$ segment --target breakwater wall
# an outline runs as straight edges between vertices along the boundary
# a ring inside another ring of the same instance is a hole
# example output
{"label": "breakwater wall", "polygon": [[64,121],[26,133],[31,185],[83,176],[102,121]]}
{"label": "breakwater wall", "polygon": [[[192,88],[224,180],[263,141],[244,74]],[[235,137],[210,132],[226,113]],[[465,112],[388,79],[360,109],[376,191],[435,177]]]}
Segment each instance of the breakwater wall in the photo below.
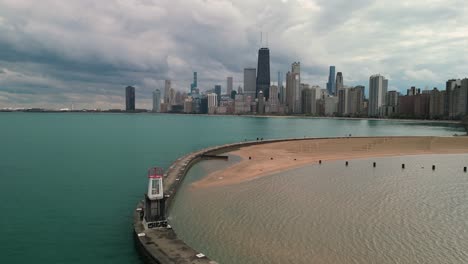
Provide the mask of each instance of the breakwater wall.
{"label": "breakwater wall", "polygon": [[[134,218],[134,229],[135,245],[145,263],[156,264],[179,263],[204,263],[215,264],[216,262],[203,255],[184,243],[182,240],[178,239],[174,230],[169,228],[144,229],[143,224],[139,212],[135,209]],[[177,159],[166,171],[164,181],[165,195],[168,195],[166,199],[166,216],[173,202],[176,198],[176,194],[184,179],[188,171],[193,165],[207,157],[209,158],[219,154],[229,152],[244,147],[263,144],[292,141],[332,139],[349,138],[347,137],[330,137],[326,138],[300,138],[278,139],[265,140],[247,141],[206,148],[198,151],[193,152]],[[143,208],[143,201],[139,201],[138,208]],[[382,139],[390,137],[371,137],[377,139]],[[368,137],[352,137],[355,138],[370,138]]]}

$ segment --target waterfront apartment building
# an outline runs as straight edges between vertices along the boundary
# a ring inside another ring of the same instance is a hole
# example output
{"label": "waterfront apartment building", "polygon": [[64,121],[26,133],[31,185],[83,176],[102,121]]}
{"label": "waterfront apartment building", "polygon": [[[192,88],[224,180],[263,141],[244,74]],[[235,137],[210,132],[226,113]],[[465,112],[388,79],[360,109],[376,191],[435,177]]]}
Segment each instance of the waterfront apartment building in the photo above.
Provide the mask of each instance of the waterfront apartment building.
{"label": "waterfront apartment building", "polygon": [[414,109],[414,117],[418,118],[427,119],[429,118],[430,112],[430,94],[426,93],[422,93],[415,96]]}
{"label": "waterfront apartment building", "polygon": [[324,100],[324,112],[325,116],[333,116],[337,114],[338,108],[338,97],[332,96],[328,97],[327,96]]}
{"label": "waterfront apartment building", "polygon": [[398,106],[399,92],[395,91],[388,91],[387,93],[386,100],[383,112],[383,116],[388,117],[398,113]]}
{"label": "waterfront apartment building", "polygon": [[255,98],[256,94],[256,68],[245,68],[244,71],[244,87],[243,91],[244,95],[249,96],[251,96],[251,98]]}
{"label": "waterfront apartment building", "polygon": [[234,105],[234,113],[237,114],[243,114],[250,113],[251,109],[251,97],[244,94],[238,94],[235,96]]}
{"label": "waterfront apartment building", "polygon": [[270,99],[269,98],[270,78],[270,53],[268,48],[260,48],[258,52],[258,63],[257,67],[256,86],[256,98],[258,98],[258,94],[261,90],[266,100]]}
{"label": "waterfront apartment building", "polygon": [[329,76],[327,86],[327,90],[329,95],[335,95],[336,90],[335,73],[335,66],[330,66],[329,72]]}
{"label": "waterfront apartment building", "polygon": [[468,115],[468,79],[466,78],[461,81],[462,97],[459,99],[463,101],[461,109],[464,109],[464,114],[467,115]]}
{"label": "waterfront apartment building", "polygon": [[454,105],[454,101],[456,101],[456,98],[454,98],[453,92],[457,87],[461,86],[461,80],[457,79],[451,79],[446,82],[446,94],[444,110],[444,115],[447,117],[452,117],[453,113],[455,112]]}
{"label": "waterfront apartment building", "polygon": [[348,114],[352,115],[353,116],[357,116],[362,114],[364,106],[365,92],[365,87],[363,86],[355,86],[357,87],[349,88],[348,95],[348,104],[347,106],[348,110]]}
{"label": "waterfront apartment building", "polygon": [[308,115],[314,115],[317,113],[316,96],[316,89],[314,88],[310,88],[307,86],[301,91],[302,97],[302,104],[301,102],[302,109],[302,113]]}
{"label": "waterfront apartment building", "polygon": [[463,117],[463,116],[468,114],[468,80],[467,78],[460,80],[460,85],[457,89],[456,94],[454,97],[453,103],[455,104],[454,109],[456,109],[453,116],[456,117]]}
{"label": "waterfront apartment building", "polygon": [[399,96],[398,101],[398,112],[401,117],[406,118],[422,118],[426,119],[430,117],[430,98],[431,96],[429,92],[421,93],[421,89],[417,89],[416,87],[412,87],[407,90],[407,96]]}
{"label": "waterfront apartment building", "polygon": [[127,86],[125,90],[126,92],[126,111],[135,111],[135,88],[131,86]]}
{"label": "waterfront apartment building", "polygon": [[153,91],[153,106],[152,111],[156,113],[159,113],[161,110],[161,93],[159,89],[157,89]]}
{"label": "waterfront apartment building", "polygon": [[386,99],[386,95],[388,87],[388,80],[383,76],[379,74],[370,76],[369,87],[369,94],[368,117],[377,117],[382,116],[382,108],[385,104]]}
{"label": "waterfront apartment building", "polygon": [[217,106],[218,108],[218,95],[215,93],[211,93],[207,95],[208,102],[208,113],[210,114],[214,114],[216,111]]}
{"label": "waterfront apartment building", "polygon": [[445,109],[446,95],[446,91],[440,91],[436,88],[434,88],[430,93],[430,104],[429,102],[430,107],[429,111],[429,115],[431,119],[439,119],[444,117]]}
{"label": "waterfront apartment building", "polygon": [[444,110],[445,116],[451,119],[458,119],[468,114],[468,79],[462,79],[464,80],[456,79],[448,80],[446,84],[445,103]]}
{"label": "waterfront apartment building", "polygon": [[337,84],[336,82],[337,87],[338,107],[338,114],[342,116],[345,115],[346,115],[350,112],[348,110],[349,98],[349,89],[344,87],[339,88],[338,89],[339,85],[343,86],[341,85],[343,84],[339,84],[337,77]]}

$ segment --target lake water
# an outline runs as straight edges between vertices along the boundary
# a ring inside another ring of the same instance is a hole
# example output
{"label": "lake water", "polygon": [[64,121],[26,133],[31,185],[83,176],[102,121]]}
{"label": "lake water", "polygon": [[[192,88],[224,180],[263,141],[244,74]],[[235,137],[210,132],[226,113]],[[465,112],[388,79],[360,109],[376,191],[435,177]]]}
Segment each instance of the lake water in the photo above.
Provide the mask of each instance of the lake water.
{"label": "lake water", "polygon": [[[200,251],[218,261],[225,264],[270,263],[438,263],[468,263],[468,173],[463,173],[463,167],[468,165],[468,155],[428,155],[386,158],[378,158],[370,160],[351,160],[348,168],[343,161],[328,162],[321,165],[311,165],[238,184],[223,187],[195,188],[190,184],[210,172],[223,166],[221,161],[203,161],[191,169],[182,190],[178,195],[170,216],[171,222],[180,238]],[[373,169],[372,162],[377,161],[378,166]],[[401,169],[401,163],[406,163],[406,169]],[[432,171],[432,164],[436,164],[436,170]]]}
{"label": "lake water", "polygon": [[[448,135],[464,133],[460,127],[445,124],[412,122],[292,118],[265,118],[222,116],[158,115],[146,114],[88,114],[0,113],[0,263],[141,263],[133,246],[132,231],[132,214],[138,200],[142,199],[146,184],[146,169],[153,166],[167,167],[177,158],[187,153],[206,147],[261,137],[266,138],[342,136],[349,134],[357,136],[392,135]],[[274,240],[268,241],[269,237],[258,237],[258,246],[274,249],[279,247]],[[238,211],[231,211],[229,206],[223,206],[226,216],[239,215]],[[180,231],[184,237],[193,232],[194,236],[201,231],[194,228],[191,232]],[[201,208],[191,207],[195,219]],[[445,199],[452,199],[450,193],[443,193]],[[219,257],[220,251],[208,251]],[[196,246],[211,247],[207,242]],[[276,221],[271,221],[264,226],[275,225]],[[251,210],[250,203],[246,203],[246,210]],[[225,250],[225,256],[230,256],[230,250]]]}

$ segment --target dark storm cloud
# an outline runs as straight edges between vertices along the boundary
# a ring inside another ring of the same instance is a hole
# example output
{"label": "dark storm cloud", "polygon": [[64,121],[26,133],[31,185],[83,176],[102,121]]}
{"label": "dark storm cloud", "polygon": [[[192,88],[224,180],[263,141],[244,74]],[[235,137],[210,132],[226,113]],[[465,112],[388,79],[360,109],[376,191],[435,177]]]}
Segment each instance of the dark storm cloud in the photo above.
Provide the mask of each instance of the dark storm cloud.
{"label": "dark storm cloud", "polygon": [[236,0],[111,0],[107,1],[75,0],[64,1],[0,0],[0,107],[12,106],[17,107],[28,106],[61,107],[74,103],[80,107],[121,108],[123,104],[123,88],[128,85],[136,85],[138,102],[141,107],[150,107],[152,89],[162,88],[164,79],[170,78],[177,89],[188,90],[193,70],[199,73],[201,89],[211,89],[215,83],[225,86],[226,76],[234,76],[235,85],[241,85],[243,67],[256,67],[256,52],[260,45],[260,31],[264,32],[262,41],[270,47],[272,80],[276,80],[276,71],[286,72],[293,61],[301,61],[302,81],[324,86],[327,77],[328,65],[336,65],[338,71],[343,71],[346,84],[367,84],[370,74],[381,73],[390,78],[390,86],[401,90],[412,85],[442,87],[445,79],[464,76],[468,71],[466,65],[467,22],[465,1],[416,0],[403,2],[390,0],[359,0],[355,1],[335,0]]}

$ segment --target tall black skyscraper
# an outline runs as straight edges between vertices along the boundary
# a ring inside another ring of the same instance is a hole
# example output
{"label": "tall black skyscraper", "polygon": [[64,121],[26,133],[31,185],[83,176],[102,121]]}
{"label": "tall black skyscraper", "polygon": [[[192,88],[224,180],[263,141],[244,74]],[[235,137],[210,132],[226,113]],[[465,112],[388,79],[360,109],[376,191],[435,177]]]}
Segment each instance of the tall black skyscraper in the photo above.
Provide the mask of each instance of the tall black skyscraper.
{"label": "tall black skyscraper", "polygon": [[259,50],[258,57],[257,77],[256,82],[256,99],[258,96],[258,92],[262,91],[265,98],[267,101],[269,99],[270,79],[270,58],[269,49],[267,48],[262,48]]}
{"label": "tall black skyscraper", "polygon": [[126,111],[135,111],[135,88],[131,86],[127,86],[129,87],[126,87]]}
{"label": "tall black skyscraper", "polygon": [[336,94],[336,90],[335,73],[335,66],[330,66],[329,75],[329,80],[327,84],[327,91],[329,95],[334,95]]}
{"label": "tall black skyscraper", "polygon": [[221,85],[215,85],[215,90],[214,88],[216,95],[217,93],[217,97],[218,105],[219,105],[221,98]]}

